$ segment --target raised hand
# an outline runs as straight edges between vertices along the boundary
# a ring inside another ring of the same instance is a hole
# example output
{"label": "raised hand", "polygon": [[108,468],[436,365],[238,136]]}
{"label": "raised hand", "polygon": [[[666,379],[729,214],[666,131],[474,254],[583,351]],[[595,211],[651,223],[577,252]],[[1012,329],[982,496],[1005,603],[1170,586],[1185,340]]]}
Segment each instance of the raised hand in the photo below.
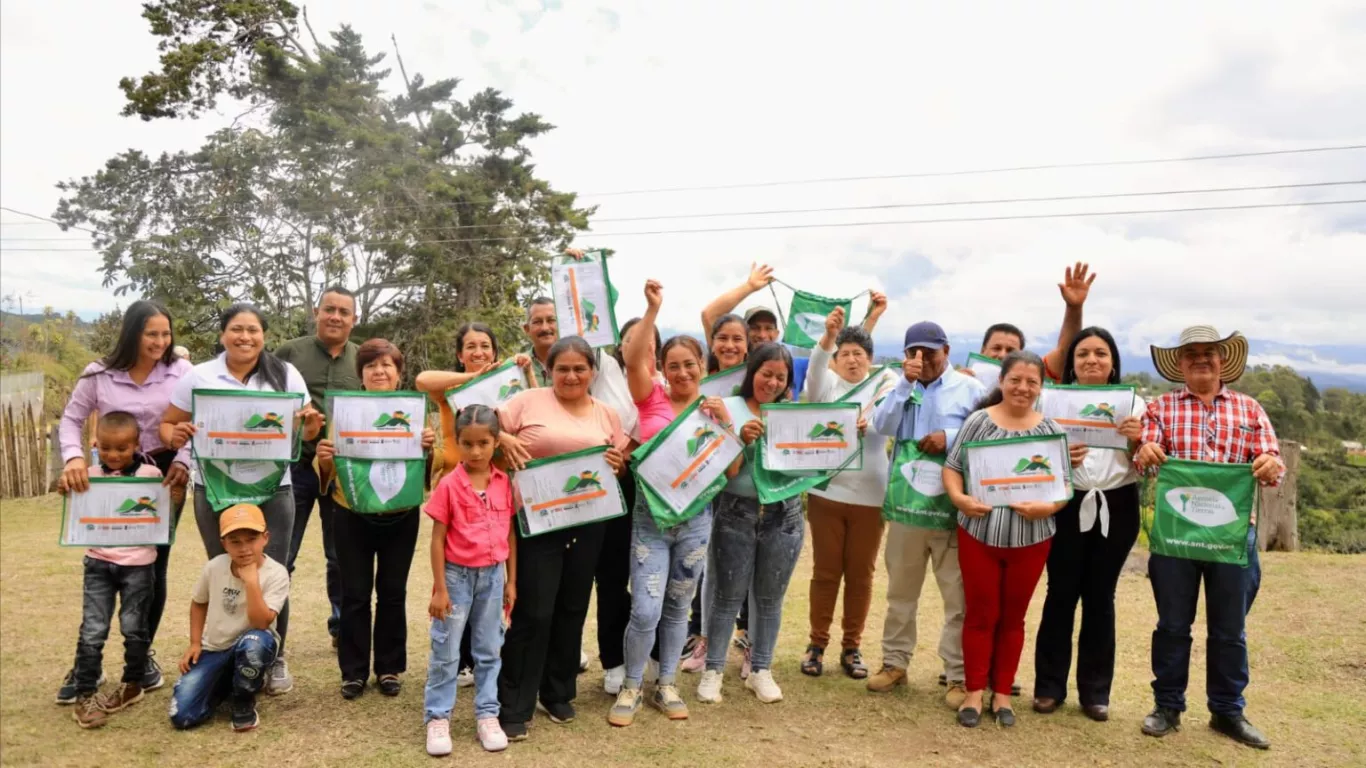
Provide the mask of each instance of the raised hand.
{"label": "raised hand", "polygon": [[752,292],[756,292],[770,284],[773,280],[773,269],[765,264],[752,263],[751,267],[751,271],[747,281],[748,285]]}
{"label": "raised hand", "polygon": [[648,310],[657,310],[661,307],[663,298],[663,291],[661,283],[652,279],[648,279],[645,284],[644,291]]}
{"label": "raised hand", "polygon": [[1066,269],[1064,282],[1057,285],[1067,306],[1077,307],[1084,304],[1088,296],[1090,288],[1096,277],[1096,273],[1089,273],[1089,264],[1078,261],[1074,266]]}

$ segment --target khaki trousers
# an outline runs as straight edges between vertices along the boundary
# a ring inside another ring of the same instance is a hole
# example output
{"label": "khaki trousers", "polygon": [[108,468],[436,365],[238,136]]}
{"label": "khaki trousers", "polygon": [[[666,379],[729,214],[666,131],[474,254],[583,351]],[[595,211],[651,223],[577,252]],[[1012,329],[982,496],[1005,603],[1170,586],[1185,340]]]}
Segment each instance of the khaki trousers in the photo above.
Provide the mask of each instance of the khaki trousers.
{"label": "khaki trousers", "polygon": [[938,653],[943,662],[945,677],[952,682],[960,682],[965,678],[962,644],[965,604],[955,531],[934,531],[891,522],[888,526],[885,560],[888,574],[887,605],[882,642],[883,664],[907,669],[917,641],[916,619],[921,591],[926,578],[927,566],[932,566],[944,607],[945,622],[940,634]]}

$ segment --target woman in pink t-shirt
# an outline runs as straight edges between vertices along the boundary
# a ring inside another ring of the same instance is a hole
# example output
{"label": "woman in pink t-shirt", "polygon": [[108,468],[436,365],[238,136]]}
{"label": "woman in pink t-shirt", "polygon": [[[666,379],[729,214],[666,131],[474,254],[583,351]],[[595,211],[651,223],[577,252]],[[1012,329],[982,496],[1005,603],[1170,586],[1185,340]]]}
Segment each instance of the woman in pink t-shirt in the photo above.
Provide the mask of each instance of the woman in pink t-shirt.
{"label": "woman in pink t-shirt", "polygon": [[[503,664],[499,680],[500,721],[509,740],[524,740],[538,697],[554,723],[572,722],[583,627],[603,539],[604,523],[599,522],[518,539],[515,580],[518,592],[502,651]],[[570,336],[558,340],[546,355],[552,386],[524,391],[499,407],[500,446],[514,467],[520,468],[529,459],[546,458],[604,445],[610,446],[605,458],[620,478],[626,469],[624,450],[628,441],[616,411],[588,394],[597,367],[592,348],[580,337]]]}
{"label": "woman in pink t-shirt", "polygon": [[[632,516],[631,615],[625,638],[626,678],[607,719],[612,725],[630,726],[641,706],[644,671],[658,632],[659,673],[650,703],[672,720],[687,719],[688,710],[675,685],[675,676],[687,634],[687,616],[697,582],[702,575],[712,523],[710,506],[703,507],[694,517],[662,531],[651,514],[645,493],[638,490]],[[664,295],[661,284],[651,279],[645,285],[647,308],[624,352],[628,385],[638,410],[641,441],[649,441],[701,397],[698,386],[705,373],[702,348],[692,337],[674,336],[663,345],[660,355],[668,390],[654,378],[655,359],[649,342]],[[725,423],[729,422],[720,398],[707,398],[700,408]]]}

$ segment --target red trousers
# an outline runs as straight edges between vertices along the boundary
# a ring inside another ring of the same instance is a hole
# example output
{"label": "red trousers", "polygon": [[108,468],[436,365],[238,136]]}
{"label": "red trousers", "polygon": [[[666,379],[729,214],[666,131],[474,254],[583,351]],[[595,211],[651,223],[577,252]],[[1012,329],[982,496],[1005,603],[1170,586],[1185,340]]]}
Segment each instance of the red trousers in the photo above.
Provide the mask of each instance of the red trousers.
{"label": "red trousers", "polygon": [[985,545],[959,527],[957,531],[959,560],[963,581],[965,604],[965,615],[962,640],[965,671],[965,686],[970,692],[990,688],[995,692],[1009,694],[1013,685],[1025,639],[1024,620],[1034,591],[1046,566],[1052,539],[1027,547],[1004,548]]}

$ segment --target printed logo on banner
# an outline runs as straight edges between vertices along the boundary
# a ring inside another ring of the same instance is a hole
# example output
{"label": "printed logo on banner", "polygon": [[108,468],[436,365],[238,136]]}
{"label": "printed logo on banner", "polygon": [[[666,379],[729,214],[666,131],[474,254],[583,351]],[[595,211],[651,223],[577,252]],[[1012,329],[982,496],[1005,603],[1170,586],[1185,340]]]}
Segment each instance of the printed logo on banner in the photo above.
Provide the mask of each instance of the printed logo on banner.
{"label": "printed logo on banner", "polygon": [[1017,488],[1040,483],[1050,483],[1056,481],[1049,457],[1036,454],[1029,457],[1023,457],[1019,459],[1011,471],[1013,477],[982,480],[981,485],[987,487],[989,491],[994,491],[1001,487],[1009,488],[1013,487]]}
{"label": "printed logo on banner", "polygon": [[519,378],[513,378],[500,387],[498,397],[500,401],[504,400],[523,391],[524,387],[523,381]]}
{"label": "printed logo on banner", "polygon": [[282,434],[284,430],[283,417],[273,412],[268,412],[264,414],[254,414],[248,418],[244,425],[245,430],[263,432],[273,430]]}
{"label": "printed logo on banner", "polygon": [[1209,488],[1179,487],[1168,490],[1165,496],[1167,503],[1185,519],[1195,524],[1205,527],[1219,527],[1239,520],[1234,503],[1221,492]]}
{"label": "printed logo on banner", "polygon": [[592,489],[602,490],[602,484],[597,472],[586,470],[567,479],[563,489],[563,493],[573,493],[581,490]]}
{"label": "printed logo on banner", "polygon": [[595,313],[596,306],[590,301],[585,298],[581,300],[581,307],[584,329],[585,332],[592,332],[598,330],[600,325],[600,319],[599,315]]}
{"label": "printed logo on banner", "polygon": [[814,340],[819,339],[824,335],[826,317],[815,313],[799,313],[792,317],[798,328],[809,337]]}
{"label": "printed logo on banner", "polygon": [[1096,404],[1088,404],[1079,410],[1078,415],[1081,417],[1101,421],[1109,425],[1113,425],[1116,421],[1115,406],[1104,402]]}
{"label": "printed logo on banner", "polygon": [[843,449],[849,447],[845,438],[843,425],[836,421],[829,421],[814,424],[808,433],[804,442],[786,443],[775,443],[774,447],[782,451],[785,456],[795,450]]}
{"label": "printed logo on banner", "polygon": [[706,447],[708,443],[718,437],[718,433],[710,426],[704,425],[698,427],[691,438],[687,442],[687,449],[689,458],[694,457]]}
{"label": "printed logo on banner", "polygon": [[116,508],[116,513],[120,515],[137,515],[145,513],[155,517],[156,513],[155,498],[143,496],[135,499],[131,498],[127,499]]}
{"label": "printed logo on banner", "polygon": [[913,489],[926,496],[933,497],[944,494],[942,478],[942,466],[931,461],[920,459],[904,463],[901,468],[902,473]]}
{"label": "printed logo on banner", "polygon": [[400,409],[388,414],[382,414],[378,416],[372,426],[378,430],[407,431],[411,429],[411,416]]}
{"label": "printed logo on banner", "polygon": [[274,412],[252,414],[246,419],[240,432],[209,432],[208,437],[217,445],[223,445],[226,441],[283,440],[285,428],[283,416]]}

